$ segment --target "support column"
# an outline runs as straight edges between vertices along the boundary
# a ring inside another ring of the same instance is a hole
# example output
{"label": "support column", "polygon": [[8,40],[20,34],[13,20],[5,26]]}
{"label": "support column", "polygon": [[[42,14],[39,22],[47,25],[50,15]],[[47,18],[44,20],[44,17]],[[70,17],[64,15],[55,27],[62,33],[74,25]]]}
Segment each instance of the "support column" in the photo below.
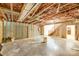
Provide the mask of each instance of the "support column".
{"label": "support column", "polygon": [[0,43],[2,43],[3,33],[3,23],[0,19]]}

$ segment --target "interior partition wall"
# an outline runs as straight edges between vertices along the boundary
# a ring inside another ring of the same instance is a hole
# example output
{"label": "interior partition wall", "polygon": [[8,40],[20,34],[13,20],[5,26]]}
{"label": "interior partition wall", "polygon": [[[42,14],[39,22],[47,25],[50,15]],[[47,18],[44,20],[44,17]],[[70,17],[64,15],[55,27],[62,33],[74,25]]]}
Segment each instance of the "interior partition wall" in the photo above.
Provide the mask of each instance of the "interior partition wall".
{"label": "interior partition wall", "polygon": [[23,23],[12,22],[4,21],[3,28],[4,28],[3,35],[3,39],[11,38],[14,37],[16,39],[20,39],[27,38],[27,24]]}
{"label": "interior partition wall", "polygon": [[[23,23],[15,22],[4,21],[3,28],[4,28],[3,33],[3,41],[4,41],[8,40],[11,41],[12,37],[13,38],[16,40],[17,39],[21,39],[30,38],[34,40],[38,40],[38,42],[41,38],[40,39],[41,35],[40,33],[42,32],[40,31],[41,29],[39,31],[39,26],[36,25]],[[9,40],[9,39],[10,39],[11,40]]]}

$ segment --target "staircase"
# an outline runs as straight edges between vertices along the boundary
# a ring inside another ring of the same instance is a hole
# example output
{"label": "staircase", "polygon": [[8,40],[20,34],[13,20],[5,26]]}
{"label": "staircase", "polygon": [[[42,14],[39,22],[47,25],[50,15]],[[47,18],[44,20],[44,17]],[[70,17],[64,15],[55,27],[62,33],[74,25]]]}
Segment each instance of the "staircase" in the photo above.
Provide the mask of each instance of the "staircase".
{"label": "staircase", "polygon": [[48,35],[51,35],[56,32],[57,29],[61,26],[62,26],[61,22],[60,24],[55,24],[54,27],[53,26],[51,30],[50,30]]}

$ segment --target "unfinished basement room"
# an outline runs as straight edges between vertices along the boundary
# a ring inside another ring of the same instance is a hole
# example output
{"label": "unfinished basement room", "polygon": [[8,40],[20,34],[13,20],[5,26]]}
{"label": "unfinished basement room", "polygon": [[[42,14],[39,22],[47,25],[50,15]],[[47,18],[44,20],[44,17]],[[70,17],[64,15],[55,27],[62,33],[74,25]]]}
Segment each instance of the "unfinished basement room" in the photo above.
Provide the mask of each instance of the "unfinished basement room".
{"label": "unfinished basement room", "polygon": [[79,56],[79,3],[0,3],[0,55],[3,56]]}

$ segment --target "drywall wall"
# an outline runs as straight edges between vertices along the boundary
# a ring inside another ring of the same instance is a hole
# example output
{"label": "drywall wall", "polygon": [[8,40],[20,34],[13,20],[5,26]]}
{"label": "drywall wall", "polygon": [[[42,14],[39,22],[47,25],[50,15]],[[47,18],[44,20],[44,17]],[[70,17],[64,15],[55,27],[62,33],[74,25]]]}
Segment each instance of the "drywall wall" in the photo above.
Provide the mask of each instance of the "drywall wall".
{"label": "drywall wall", "polygon": [[[39,26],[36,25],[33,25],[33,24],[24,24],[25,23],[7,22],[6,21],[4,22],[4,38],[7,38],[7,37],[14,37],[15,39],[31,38],[32,39],[33,38],[33,40],[35,39],[36,41],[41,42],[42,40],[41,40],[42,38],[41,39],[42,35],[40,33],[44,31],[40,31],[41,30]],[[39,29],[40,29],[40,30]],[[43,33],[42,34],[43,34]]]}
{"label": "drywall wall", "polygon": [[4,38],[11,37],[15,37],[15,39],[19,39],[24,38],[26,37],[27,39],[27,24],[20,23],[12,22],[6,22],[5,20],[4,25]]}

